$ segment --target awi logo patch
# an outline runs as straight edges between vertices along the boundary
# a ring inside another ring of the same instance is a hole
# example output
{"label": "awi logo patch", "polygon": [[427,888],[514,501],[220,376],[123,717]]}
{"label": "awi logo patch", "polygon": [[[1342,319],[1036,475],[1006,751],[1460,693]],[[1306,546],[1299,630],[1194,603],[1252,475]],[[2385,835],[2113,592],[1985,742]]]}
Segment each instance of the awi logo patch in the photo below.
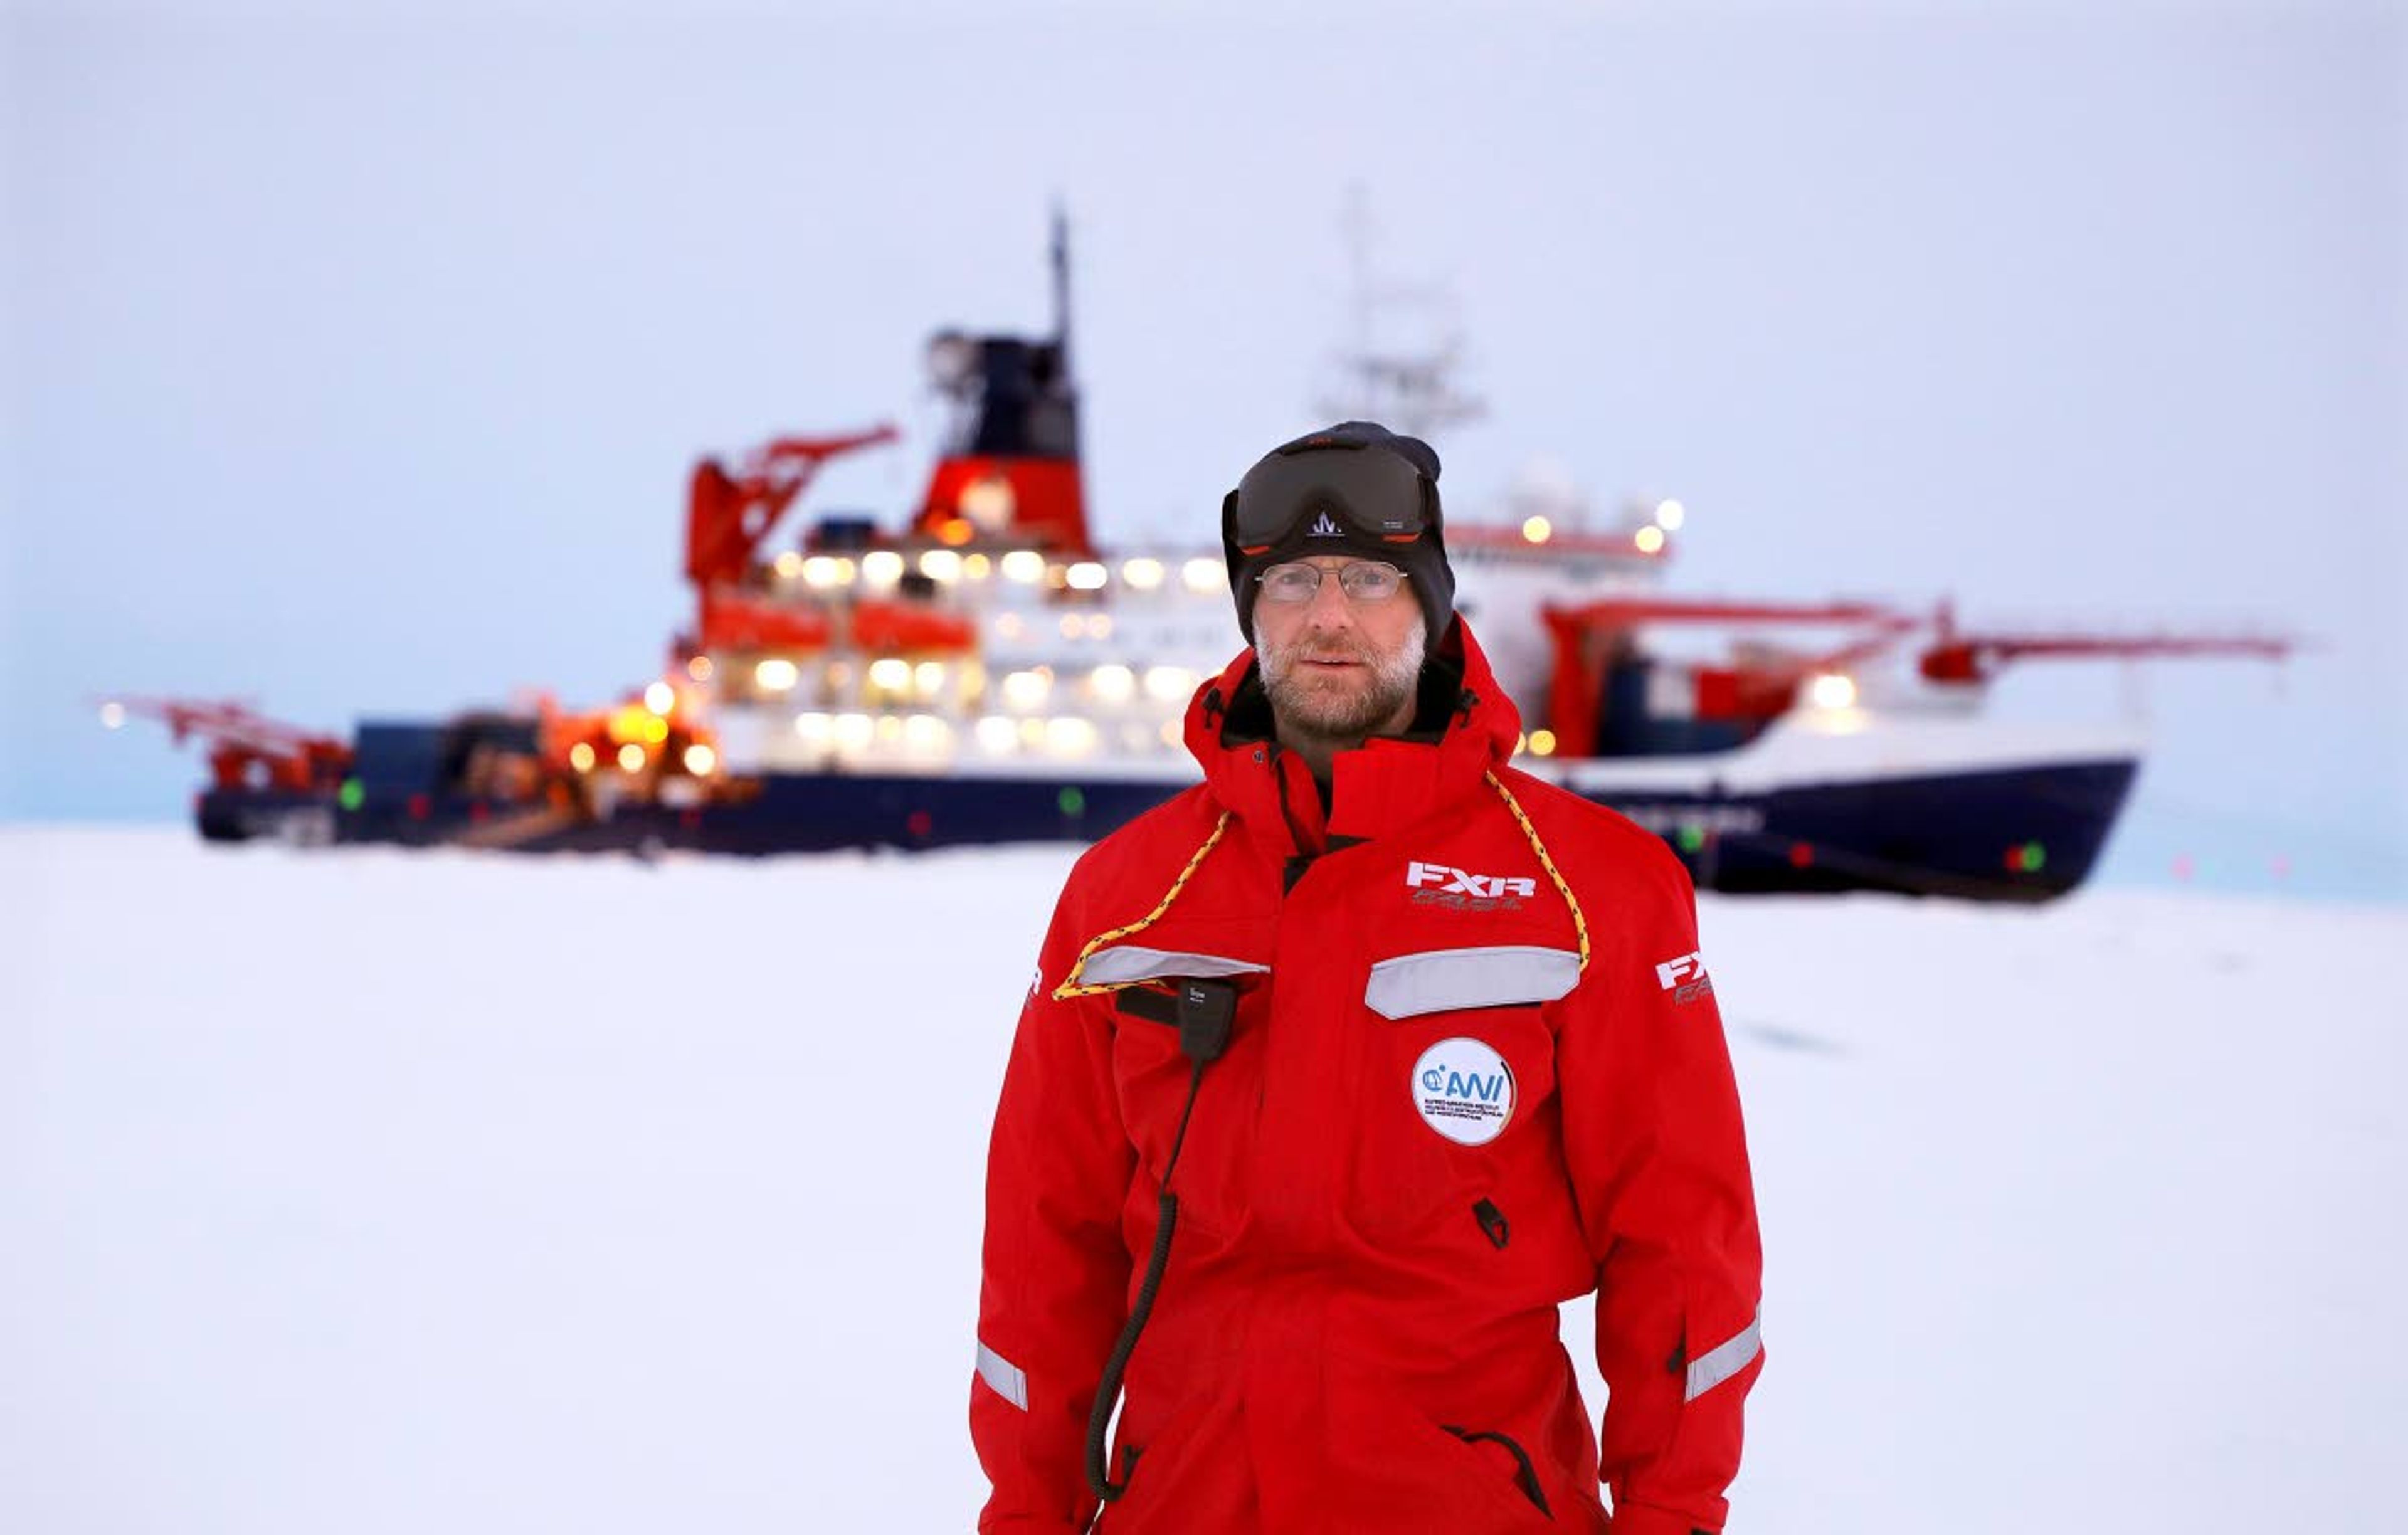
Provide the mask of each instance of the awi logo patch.
{"label": "awi logo patch", "polygon": [[1511,1068],[1497,1050],[1478,1039],[1460,1037],[1440,1040],[1423,1053],[1413,1067],[1412,1085],[1413,1105],[1422,1119],[1440,1136],[1459,1145],[1477,1146],[1494,1140],[1510,1123],[1515,1104],[1515,1086]]}

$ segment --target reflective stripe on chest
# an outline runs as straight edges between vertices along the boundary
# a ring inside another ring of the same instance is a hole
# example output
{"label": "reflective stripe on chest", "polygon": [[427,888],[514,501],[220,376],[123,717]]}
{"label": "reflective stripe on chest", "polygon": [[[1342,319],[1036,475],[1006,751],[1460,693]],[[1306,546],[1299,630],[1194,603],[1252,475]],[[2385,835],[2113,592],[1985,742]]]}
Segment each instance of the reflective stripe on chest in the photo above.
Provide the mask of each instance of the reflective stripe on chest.
{"label": "reflective stripe on chest", "polygon": [[1364,1004],[1379,1015],[1394,1021],[1447,1010],[1526,1004],[1555,1000],[1571,991],[1580,979],[1580,956],[1576,952],[1535,945],[1499,945],[1437,949],[1398,955],[1372,964],[1364,993]]}

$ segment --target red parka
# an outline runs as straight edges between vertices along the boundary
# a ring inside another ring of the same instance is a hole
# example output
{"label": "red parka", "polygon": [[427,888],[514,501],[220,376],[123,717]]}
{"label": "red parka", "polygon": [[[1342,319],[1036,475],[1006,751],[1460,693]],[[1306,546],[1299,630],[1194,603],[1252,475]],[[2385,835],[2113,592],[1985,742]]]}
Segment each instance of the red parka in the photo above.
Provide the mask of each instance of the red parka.
{"label": "red parka", "polygon": [[[1204,1070],[1169,1186],[1180,1205],[1166,1277],[1127,1374],[1110,1467],[1128,1486],[1096,1527],[1113,1535],[1364,1531],[1686,1533],[1721,1530],[1742,1445],[1742,1400],[1759,1372],[1760,1248],[1739,1102],[1684,871],[1660,840],[1614,812],[1509,768],[1519,718],[1459,621],[1426,671],[1414,730],[1337,756],[1327,811],[1303,763],[1273,740],[1251,652],[1197,694],[1185,729],[1206,780],[1090,849],[1067,881],[1021,1017],[993,1133],[971,1429],[993,1491],[978,1527],[996,1535],[1086,1530],[1098,1507],[1082,1470],[1090,1405],[1154,1240],[1161,1182],[1192,1075],[1160,1002],[1177,979],[1225,977],[1240,988],[1227,1053]],[[1557,1304],[1596,1290],[1598,1363],[1612,1394],[1597,1435],[1558,1335]]]}

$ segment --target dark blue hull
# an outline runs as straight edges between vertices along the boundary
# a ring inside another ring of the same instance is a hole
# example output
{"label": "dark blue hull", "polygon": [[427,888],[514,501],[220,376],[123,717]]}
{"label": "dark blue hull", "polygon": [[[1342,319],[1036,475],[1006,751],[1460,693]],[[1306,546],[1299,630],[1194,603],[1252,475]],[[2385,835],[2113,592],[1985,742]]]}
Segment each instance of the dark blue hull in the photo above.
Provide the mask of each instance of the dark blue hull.
{"label": "dark blue hull", "polygon": [[[468,845],[520,852],[685,851],[752,855],[878,846],[920,849],[969,844],[1094,840],[1176,793],[1180,785],[1158,781],[824,775],[767,777],[750,798],[691,809],[628,805],[603,818],[432,795],[370,795],[345,810],[332,796],[216,789],[201,796],[197,815],[204,837],[224,840],[273,838],[307,844]],[[1667,838],[1701,888],[1737,893],[1877,890],[1981,900],[2041,901],[2074,889],[2093,868],[2128,791],[2137,765],[2125,760],[1813,785],[1743,796],[1622,793],[1610,786],[1586,792]]]}
{"label": "dark blue hull", "polygon": [[1663,835],[1684,859],[1698,887],[1730,893],[1828,893],[1870,890],[1979,900],[2038,901],[2064,894],[2082,883],[2098,861],[2137,772],[2135,761],[2116,760],[1813,785],[1746,796],[1676,796],[1595,792],[1590,795]]}

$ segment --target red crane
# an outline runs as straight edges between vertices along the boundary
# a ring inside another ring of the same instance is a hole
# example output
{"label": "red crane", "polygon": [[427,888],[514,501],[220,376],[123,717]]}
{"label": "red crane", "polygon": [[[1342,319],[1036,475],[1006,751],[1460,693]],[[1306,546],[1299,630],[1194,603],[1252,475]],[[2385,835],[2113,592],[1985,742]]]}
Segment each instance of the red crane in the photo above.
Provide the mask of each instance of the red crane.
{"label": "red crane", "polygon": [[222,789],[262,787],[261,782],[298,793],[337,789],[353,763],[352,750],[346,742],[260,715],[243,702],[120,697],[103,701],[104,719],[113,724],[128,713],[155,718],[167,724],[176,744],[194,735],[211,742],[208,759],[214,780]]}
{"label": "red crane", "polygon": [[882,424],[867,431],[824,438],[780,438],[758,449],[734,472],[711,457],[697,461],[691,480],[685,571],[696,593],[695,644],[704,649],[785,646],[814,648],[826,644],[830,634],[824,615],[757,600],[741,590],[761,546],[825,462],[848,452],[897,440],[893,426]]}
{"label": "red crane", "polygon": [[1789,708],[1799,683],[1815,672],[1846,671],[1891,650],[1920,631],[1929,637],[1915,657],[1922,677],[1934,683],[1971,688],[1985,684],[2010,661],[2037,658],[2241,658],[2284,661],[2298,648],[2294,639],[2270,635],[2214,636],[2165,631],[2125,636],[2075,632],[1962,632],[1956,625],[1953,605],[1943,602],[1928,616],[1889,605],[1867,602],[1794,603],[1634,596],[1542,610],[1556,653],[1548,705],[1552,727],[1568,742],[1589,740],[1596,729],[1598,689],[1615,647],[1640,625],[1679,624],[1750,626],[1841,625],[1858,632],[1835,649],[1740,659],[1734,666],[1697,668],[1698,711],[1701,716],[1769,718]]}
{"label": "red crane", "polygon": [[1972,685],[1986,681],[2007,662],[2022,659],[2208,657],[2286,660],[2298,647],[2290,638],[2265,635],[2206,636],[2163,632],[2124,636],[2070,633],[1964,633],[1956,628],[1952,606],[1943,603],[1937,618],[1934,641],[1920,654],[1918,665],[1923,677],[1934,682]]}
{"label": "red crane", "polygon": [[897,440],[898,434],[890,423],[862,432],[829,438],[780,438],[756,450],[733,472],[713,457],[697,461],[691,480],[685,571],[700,594],[716,582],[738,582],[748,573],[759,547],[825,462],[848,452]]}

